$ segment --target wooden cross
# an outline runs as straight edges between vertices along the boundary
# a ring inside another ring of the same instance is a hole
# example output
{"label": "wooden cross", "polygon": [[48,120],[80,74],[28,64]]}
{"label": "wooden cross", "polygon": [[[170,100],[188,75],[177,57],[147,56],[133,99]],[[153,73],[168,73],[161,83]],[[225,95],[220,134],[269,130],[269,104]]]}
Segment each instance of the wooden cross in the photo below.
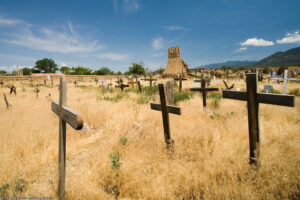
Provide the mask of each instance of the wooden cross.
{"label": "wooden cross", "polygon": [[163,84],[158,84],[160,97],[160,104],[150,103],[150,106],[152,110],[162,111],[162,115],[164,131],[165,142],[167,147],[168,148],[172,147],[172,146],[174,142],[171,138],[170,132],[169,117],[169,113],[180,115],[181,115],[181,111],[180,107],[172,106],[166,104],[166,98]]}
{"label": "wooden cross", "polygon": [[11,95],[13,91],[16,96],[16,87],[14,86],[9,87],[8,85],[8,88],[10,88],[10,93]]}
{"label": "wooden cross", "polygon": [[247,101],[248,113],[248,123],[249,133],[250,155],[250,164],[255,164],[258,168],[260,165],[259,161],[260,147],[260,140],[259,117],[259,103],[278,105],[284,106],[295,107],[294,99],[294,95],[288,95],[270,94],[257,92],[257,73],[246,73],[246,83],[247,91],[237,91],[223,90],[222,93],[223,98],[226,98],[238,100]]}
{"label": "wooden cross", "polygon": [[231,90],[234,86],[234,84],[232,84],[229,88],[225,80],[223,80],[223,82],[225,85],[227,90]]}
{"label": "wooden cross", "polygon": [[44,86],[46,86],[46,79],[44,79]]}
{"label": "wooden cross", "polygon": [[180,73],[179,78],[174,78],[175,81],[179,81],[179,90],[181,93],[182,89],[182,81],[188,80],[186,78],[182,78],[182,76]]}
{"label": "wooden cross", "polygon": [[114,86],[120,88],[122,92],[123,92],[123,91],[125,87],[129,87],[129,85],[123,84],[123,80],[121,79],[120,79],[115,82],[119,84],[118,85]]}
{"label": "wooden cross", "polygon": [[2,80],[0,80],[0,85],[3,85],[4,84]]}
{"label": "wooden cross", "polygon": [[136,78],[136,81],[138,85],[139,93],[143,92],[142,91],[141,85],[140,82],[140,78]]}
{"label": "wooden cross", "polygon": [[60,80],[60,86],[59,103],[57,102],[52,101],[51,107],[52,111],[56,113],[59,117],[59,157],[58,161],[59,169],[58,193],[58,199],[60,200],[64,200],[65,186],[65,181],[66,159],[66,123],[67,123],[72,127],[77,130],[78,130],[82,129],[83,125],[83,118],[76,112],[72,110],[66,106],[66,82],[65,78],[61,77]]}
{"label": "wooden cross", "polygon": [[78,85],[78,83],[76,79],[74,82],[74,86],[77,87]]}
{"label": "wooden cross", "polygon": [[[220,89],[216,88],[205,88],[205,85],[207,81],[204,79],[202,79],[201,82],[201,88],[190,88],[190,91],[198,91],[202,93],[203,99],[203,107],[206,107],[206,92],[209,91],[217,91]],[[195,80],[195,82],[198,82],[198,80]]]}
{"label": "wooden cross", "polygon": [[6,104],[7,108],[8,108],[13,105],[9,104],[9,103],[6,97],[5,93],[3,93],[4,97],[4,100]]}
{"label": "wooden cross", "polygon": [[107,90],[111,90],[111,86],[114,84],[110,83],[107,85]]}
{"label": "wooden cross", "polygon": [[99,78],[95,77],[95,82],[97,86],[98,80],[98,79]]}
{"label": "wooden cross", "polygon": [[150,82],[150,87],[152,87],[152,81],[157,81],[157,79],[152,79],[152,74],[149,74],[150,79],[149,77],[149,79],[146,78],[141,80],[148,81]]}
{"label": "wooden cross", "polygon": [[130,84],[133,90],[134,87],[134,83],[135,84],[138,82],[134,82],[133,79],[133,77],[130,82],[127,83]]}

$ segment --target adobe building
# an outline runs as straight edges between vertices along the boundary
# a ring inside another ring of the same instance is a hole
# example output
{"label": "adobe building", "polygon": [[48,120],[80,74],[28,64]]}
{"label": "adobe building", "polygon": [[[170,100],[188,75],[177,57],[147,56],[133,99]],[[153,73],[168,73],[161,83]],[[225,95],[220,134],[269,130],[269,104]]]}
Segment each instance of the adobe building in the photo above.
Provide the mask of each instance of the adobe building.
{"label": "adobe building", "polygon": [[163,73],[164,76],[177,76],[180,74],[186,74],[188,71],[188,67],[186,63],[181,59],[180,54],[180,49],[177,45],[176,47],[169,47],[168,50],[168,61],[167,66]]}

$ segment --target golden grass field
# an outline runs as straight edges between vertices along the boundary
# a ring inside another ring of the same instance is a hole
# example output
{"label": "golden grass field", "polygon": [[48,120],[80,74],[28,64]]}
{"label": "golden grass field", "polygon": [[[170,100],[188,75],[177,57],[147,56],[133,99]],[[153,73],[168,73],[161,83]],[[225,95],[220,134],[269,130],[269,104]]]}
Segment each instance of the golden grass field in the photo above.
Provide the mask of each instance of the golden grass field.
{"label": "golden grass field", "polygon": [[[249,165],[249,140],[246,102],[227,99],[222,99],[216,104],[213,98],[208,98],[208,108],[203,109],[201,95],[196,93],[191,99],[179,102],[182,112],[181,116],[170,114],[171,137],[175,140],[173,151],[168,151],[165,146],[161,112],[151,110],[146,98],[135,92],[125,92],[122,96],[117,88],[113,93],[103,91],[92,82],[78,83],[87,87],[76,87],[68,81],[67,90],[67,106],[80,113],[90,129],[75,131],[67,124],[66,199],[205,199],[300,199],[300,98],[296,97],[295,108],[260,104],[261,156],[261,168],[257,170]],[[28,83],[23,87],[20,82],[15,82],[17,89],[17,95],[10,95],[7,87],[0,87],[0,195],[13,196],[35,196],[46,197],[51,196],[56,199],[58,172],[58,117],[51,110],[51,101],[59,99],[57,87],[41,87],[38,100],[33,87],[29,87]],[[118,151],[120,166],[113,169],[109,154]],[[229,81],[229,85],[233,83],[243,91],[246,87],[244,81]],[[5,93],[12,107],[7,110],[2,94]],[[300,83],[289,83],[287,89],[300,88]],[[192,79],[183,83],[183,88],[193,87]],[[222,81],[211,85],[224,89]],[[282,84],[272,83],[281,92]],[[158,93],[152,99],[159,103]],[[259,90],[263,88],[264,83],[259,83]],[[51,92],[51,99],[45,97]],[[150,84],[142,81],[143,86]],[[57,79],[55,85],[59,84]]]}

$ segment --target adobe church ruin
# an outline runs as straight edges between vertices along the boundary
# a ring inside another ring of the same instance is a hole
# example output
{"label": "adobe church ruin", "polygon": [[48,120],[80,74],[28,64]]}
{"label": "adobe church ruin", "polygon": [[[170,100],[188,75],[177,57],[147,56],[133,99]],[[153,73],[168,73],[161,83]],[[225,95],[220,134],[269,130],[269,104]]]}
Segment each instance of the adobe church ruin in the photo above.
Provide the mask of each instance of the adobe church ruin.
{"label": "adobe church ruin", "polygon": [[188,67],[186,63],[180,58],[180,49],[177,45],[176,47],[169,47],[168,50],[168,61],[166,69],[164,70],[163,75],[168,76],[177,76],[180,74],[187,73],[188,71]]}

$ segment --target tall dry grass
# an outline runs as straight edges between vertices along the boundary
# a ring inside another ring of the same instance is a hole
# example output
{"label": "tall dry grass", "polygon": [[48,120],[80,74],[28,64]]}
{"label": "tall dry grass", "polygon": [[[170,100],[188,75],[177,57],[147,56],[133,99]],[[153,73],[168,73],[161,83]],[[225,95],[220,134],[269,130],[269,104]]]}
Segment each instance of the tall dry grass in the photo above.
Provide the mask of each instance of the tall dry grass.
{"label": "tall dry grass", "polygon": [[[300,100],[297,96],[295,108],[260,104],[261,152],[262,167],[257,171],[248,165],[249,157],[249,146],[246,102],[226,99],[220,99],[218,107],[215,107],[212,97],[208,99],[208,107],[203,109],[201,96],[196,93],[192,99],[178,103],[182,110],[182,116],[170,115],[171,135],[175,142],[173,150],[166,150],[164,140],[161,113],[150,109],[149,103],[137,104],[140,95],[132,92],[126,93],[118,101],[104,100],[104,96],[113,98],[118,94],[109,92],[103,93],[93,82],[78,83],[87,87],[76,88],[69,82],[67,90],[67,105],[81,114],[91,130],[74,131],[69,125],[67,131],[66,199],[228,199],[300,199]],[[32,87],[25,86],[24,92],[20,83],[15,81],[18,96],[8,95],[9,88],[0,87],[0,95],[5,92],[12,107],[7,110],[2,96],[0,105],[0,185],[7,196],[56,196],[58,169],[58,117],[50,110],[51,99],[45,98],[50,92],[52,99],[58,100],[58,87],[41,87],[38,100]],[[113,170],[109,153],[118,152],[120,167]],[[241,89],[245,89],[245,83],[231,80]],[[289,82],[288,89],[299,88],[299,84]],[[184,82],[184,88],[193,86],[193,81]],[[224,88],[223,82],[213,83],[213,86]],[[128,139],[126,144],[120,142],[120,137]],[[4,184],[10,185],[7,189],[3,189]],[[263,83],[258,86],[263,89]]]}

